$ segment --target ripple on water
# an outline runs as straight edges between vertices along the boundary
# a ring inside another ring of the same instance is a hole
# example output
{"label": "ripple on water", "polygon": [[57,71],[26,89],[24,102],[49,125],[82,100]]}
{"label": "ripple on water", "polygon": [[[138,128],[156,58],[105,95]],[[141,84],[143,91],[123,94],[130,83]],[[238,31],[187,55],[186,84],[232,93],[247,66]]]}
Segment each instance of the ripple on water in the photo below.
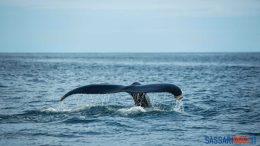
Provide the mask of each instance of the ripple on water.
{"label": "ripple on water", "polygon": [[[157,54],[149,53],[133,54],[129,53],[125,54],[120,53],[84,54],[86,53],[72,54],[0,54],[0,96],[0,145],[86,145],[186,145],[203,145],[203,135],[215,136],[216,135],[223,136],[236,134],[255,135],[259,137],[259,91],[260,83],[259,78],[260,74],[259,70],[260,54],[256,53],[171,53]],[[184,113],[178,103],[172,103],[172,96],[165,96],[149,94],[154,108],[146,109],[135,107],[131,97],[127,93],[120,95],[115,94],[103,101],[105,95],[93,96],[84,95],[80,96],[75,96],[64,103],[64,106],[60,106],[59,97],[72,88],[95,83],[107,83],[128,85],[137,81],[144,84],[157,83],[173,83],[181,87],[184,93]]]}

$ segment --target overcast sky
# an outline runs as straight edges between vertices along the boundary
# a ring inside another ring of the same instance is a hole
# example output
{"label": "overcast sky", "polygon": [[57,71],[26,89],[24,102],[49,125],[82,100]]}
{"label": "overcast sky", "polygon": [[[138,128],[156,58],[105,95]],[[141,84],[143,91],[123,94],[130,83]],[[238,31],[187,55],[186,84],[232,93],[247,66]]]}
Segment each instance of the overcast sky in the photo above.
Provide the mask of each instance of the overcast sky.
{"label": "overcast sky", "polygon": [[0,52],[237,52],[260,51],[260,0],[158,0],[59,0],[0,0]]}

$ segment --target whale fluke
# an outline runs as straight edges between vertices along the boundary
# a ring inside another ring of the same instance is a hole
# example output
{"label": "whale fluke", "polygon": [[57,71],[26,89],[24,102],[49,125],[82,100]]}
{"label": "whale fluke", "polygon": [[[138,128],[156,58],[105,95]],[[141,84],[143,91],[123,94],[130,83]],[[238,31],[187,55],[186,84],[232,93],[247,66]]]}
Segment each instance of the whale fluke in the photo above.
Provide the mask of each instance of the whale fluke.
{"label": "whale fluke", "polygon": [[61,99],[61,101],[65,99],[67,97],[74,94],[106,94],[113,93],[122,92],[121,90],[126,86],[118,85],[102,84],[91,84],[89,85],[83,86],[72,90],[65,94]]}
{"label": "whale fluke", "polygon": [[132,95],[136,105],[144,107],[150,107],[151,105],[148,98],[147,93],[166,92],[170,93],[174,95],[176,99],[181,99],[182,97],[182,93],[181,89],[177,86],[173,84],[155,84],[141,85],[140,83],[136,82],[128,86],[119,85],[107,84],[92,84],[80,87],[72,90],[67,93],[62,97],[61,97],[60,101],[62,101],[69,96],[75,94],[109,94],[113,93],[126,92]]}

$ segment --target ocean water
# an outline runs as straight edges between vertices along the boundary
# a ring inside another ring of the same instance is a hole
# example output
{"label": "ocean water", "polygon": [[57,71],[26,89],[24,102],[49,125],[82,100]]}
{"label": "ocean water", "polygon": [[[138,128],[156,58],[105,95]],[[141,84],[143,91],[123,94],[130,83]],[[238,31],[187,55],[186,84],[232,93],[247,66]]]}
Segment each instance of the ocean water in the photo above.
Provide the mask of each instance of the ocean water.
{"label": "ocean water", "polygon": [[[74,54],[70,53],[60,54],[2,54],[0,56],[0,145],[150,145],[206,145],[205,136],[219,137],[239,135],[256,136],[256,145],[260,145],[260,53],[139,53],[98,53],[84,53]],[[135,106],[131,96],[126,93],[121,93],[105,95],[73,95],[62,102],[58,101],[65,93],[79,86],[96,83],[104,83],[128,85],[138,81],[142,84],[161,83],[170,83],[178,85],[184,93],[183,102],[177,103],[172,95],[165,93],[149,94],[153,107],[148,109]]]}

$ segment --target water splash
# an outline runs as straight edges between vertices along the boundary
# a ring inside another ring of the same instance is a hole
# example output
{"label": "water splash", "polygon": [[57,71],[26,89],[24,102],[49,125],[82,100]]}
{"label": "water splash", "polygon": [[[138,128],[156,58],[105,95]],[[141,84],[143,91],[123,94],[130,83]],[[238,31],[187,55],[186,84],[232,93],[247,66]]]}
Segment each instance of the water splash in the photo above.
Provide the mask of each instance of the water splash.
{"label": "water splash", "polygon": [[176,103],[173,110],[177,112],[184,113],[184,103],[182,99],[178,100],[176,100]]}
{"label": "water splash", "polygon": [[84,105],[79,105],[79,103],[76,105],[78,105],[77,108],[70,108],[65,105],[63,101],[61,103],[54,107],[50,106],[52,107],[45,107],[41,110],[42,112],[57,113],[65,113],[76,112],[88,109],[92,106],[89,105],[86,105],[82,106]]}
{"label": "water splash", "polygon": [[146,109],[142,108],[144,107],[138,106],[133,106],[135,107],[128,108],[124,108],[118,109],[119,114],[121,114],[125,116],[133,114],[139,114],[137,113],[147,112]]}

